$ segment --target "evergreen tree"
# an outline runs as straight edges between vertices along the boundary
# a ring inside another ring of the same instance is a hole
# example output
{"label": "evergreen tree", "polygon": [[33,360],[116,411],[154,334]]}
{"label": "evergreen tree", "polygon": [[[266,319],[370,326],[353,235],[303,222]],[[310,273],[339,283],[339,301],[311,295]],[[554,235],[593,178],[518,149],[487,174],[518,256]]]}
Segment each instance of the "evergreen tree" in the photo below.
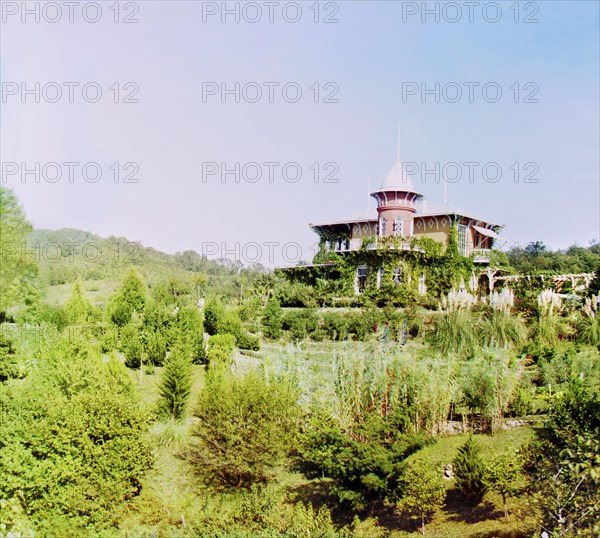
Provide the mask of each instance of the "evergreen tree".
{"label": "evergreen tree", "polygon": [[600,295],[600,265],[598,265],[594,273],[594,276],[589,285],[587,292],[588,296],[595,295]]}
{"label": "evergreen tree", "polygon": [[443,506],[446,492],[443,482],[441,472],[430,466],[425,462],[420,459],[409,465],[409,466],[403,477],[404,486],[403,495],[401,506],[406,509],[417,514],[421,523],[421,530],[423,537],[425,534],[425,523],[435,512]]}
{"label": "evergreen tree", "polygon": [[19,302],[22,298],[23,287],[27,280],[37,276],[37,266],[30,256],[26,256],[26,238],[32,228],[25,215],[16,197],[10,189],[0,186],[0,312],[5,312],[7,308]]}
{"label": "evergreen tree", "polygon": [[91,316],[93,311],[92,305],[83,292],[81,280],[78,276],[73,286],[70,298],[67,301],[64,306],[65,317],[67,324],[82,324],[87,322]]}
{"label": "evergreen tree", "polygon": [[487,490],[485,480],[486,468],[480,454],[481,450],[479,445],[475,441],[472,435],[469,436],[465,444],[459,448],[458,453],[453,462],[454,471],[456,478],[456,486],[459,492],[472,501],[477,504],[481,502]]}
{"label": "evergreen tree", "polygon": [[192,382],[192,374],[191,361],[189,356],[181,346],[176,346],[171,352],[162,374],[161,383],[159,390],[160,396],[159,411],[163,416],[179,420],[184,417],[185,412],[190,393]]}
{"label": "evergreen tree", "polygon": [[143,332],[144,348],[149,363],[155,366],[162,366],[166,355],[166,344],[162,334],[158,331],[154,331],[150,329]]}
{"label": "evergreen tree", "polygon": [[130,368],[139,368],[141,363],[141,359],[143,348],[138,327],[134,323],[130,323],[121,329],[121,350],[125,357],[125,365]]}
{"label": "evergreen tree", "polygon": [[11,341],[5,338],[4,334],[0,331],[0,383],[9,379],[12,378],[18,377],[18,365],[14,348]]}
{"label": "evergreen tree", "polygon": [[523,478],[522,470],[523,464],[520,454],[516,450],[508,452],[493,460],[487,469],[487,482],[490,488],[502,495],[505,517],[508,518],[508,509],[507,498],[516,496],[520,490],[520,483]]}
{"label": "evergreen tree", "polygon": [[134,313],[143,314],[147,300],[147,287],[143,279],[139,273],[134,267],[130,267],[125,275],[121,287],[111,299],[110,315],[112,322],[119,326],[123,326],[130,322]]}
{"label": "evergreen tree", "polygon": [[206,480],[239,489],[260,482],[265,482],[273,478],[286,456],[294,447],[299,416],[298,391],[286,380],[273,378],[269,380],[257,373],[249,373],[242,377],[227,375],[224,365],[210,365],[195,414],[200,420],[191,430],[198,439],[189,452],[190,459],[204,471]]}
{"label": "evergreen tree", "polygon": [[210,335],[218,334],[224,322],[226,315],[226,310],[222,303],[216,298],[212,298],[208,300],[207,299],[204,310],[204,324],[206,332]]}
{"label": "evergreen tree", "polygon": [[191,357],[193,362],[197,364],[206,362],[206,353],[204,339],[204,327],[202,315],[196,306],[184,306],[179,309],[177,313],[177,317],[175,325],[179,341],[185,347],[187,352]]}
{"label": "evergreen tree", "polygon": [[281,336],[282,328],[282,310],[279,301],[275,299],[270,299],[265,309],[263,320],[263,333],[266,338],[276,339]]}

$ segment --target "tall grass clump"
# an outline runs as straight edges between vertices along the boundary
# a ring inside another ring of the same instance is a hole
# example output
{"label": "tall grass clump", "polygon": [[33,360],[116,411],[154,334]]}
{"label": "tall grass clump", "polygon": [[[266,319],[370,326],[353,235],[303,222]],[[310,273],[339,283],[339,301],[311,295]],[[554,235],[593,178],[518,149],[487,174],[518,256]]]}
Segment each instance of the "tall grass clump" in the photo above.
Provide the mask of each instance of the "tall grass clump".
{"label": "tall grass clump", "polygon": [[550,289],[546,289],[539,294],[537,299],[538,307],[538,312],[537,320],[533,328],[533,338],[539,346],[551,348],[557,345],[560,325],[558,313],[559,314],[563,305],[560,296]]}
{"label": "tall grass clump", "polygon": [[444,355],[455,353],[461,356],[472,356],[477,350],[479,343],[479,327],[471,311],[472,306],[476,303],[476,297],[465,291],[459,291],[451,290],[447,296],[443,297],[441,306],[444,311],[436,320],[432,342],[440,351]]}
{"label": "tall grass clump", "polygon": [[486,343],[490,346],[505,348],[511,345],[520,346],[523,342],[526,335],[525,325],[520,317],[511,313],[512,308],[514,304],[514,292],[509,288],[503,288],[501,292],[496,291],[490,294],[490,302],[491,312],[489,317],[485,321],[482,326]]}
{"label": "tall grass clump", "polygon": [[158,446],[175,449],[179,449],[185,446],[189,439],[189,435],[188,428],[186,423],[173,417],[169,417],[155,423],[151,428],[151,432]]}
{"label": "tall grass clump", "polygon": [[585,299],[585,303],[583,307],[583,314],[579,326],[579,338],[582,343],[588,344],[596,346],[600,346],[600,322],[599,318],[600,304],[600,295],[593,295],[592,293],[591,297]]}
{"label": "tall grass clump", "polygon": [[393,420],[401,432],[414,434],[425,432],[434,434],[440,431],[447,418],[452,400],[456,390],[455,365],[454,361],[427,359],[417,361],[401,350],[401,346],[386,344],[376,346],[369,359],[336,356],[334,364],[334,411],[342,426],[349,428],[371,415],[377,415],[383,419]]}
{"label": "tall grass clump", "polygon": [[465,404],[470,411],[478,413],[484,420],[486,428],[493,433],[498,430],[503,417],[516,393],[524,373],[524,364],[522,360],[518,360],[506,355],[499,354],[477,358],[465,365],[461,377],[461,387]]}

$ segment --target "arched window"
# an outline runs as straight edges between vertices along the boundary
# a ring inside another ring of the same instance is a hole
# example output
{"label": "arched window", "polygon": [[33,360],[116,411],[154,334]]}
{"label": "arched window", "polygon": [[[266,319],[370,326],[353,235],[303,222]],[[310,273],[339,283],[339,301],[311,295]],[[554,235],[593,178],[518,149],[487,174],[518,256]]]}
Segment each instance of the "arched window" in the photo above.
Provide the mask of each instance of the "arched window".
{"label": "arched window", "polygon": [[403,236],[404,234],[404,223],[403,219],[399,218],[396,218],[394,222],[394,232],[396,236]]}
{"label": "arched window", "polygon": [[382,217],[380,220],[379,226],[380,236],[384,236],[386,233],[386,220]]}

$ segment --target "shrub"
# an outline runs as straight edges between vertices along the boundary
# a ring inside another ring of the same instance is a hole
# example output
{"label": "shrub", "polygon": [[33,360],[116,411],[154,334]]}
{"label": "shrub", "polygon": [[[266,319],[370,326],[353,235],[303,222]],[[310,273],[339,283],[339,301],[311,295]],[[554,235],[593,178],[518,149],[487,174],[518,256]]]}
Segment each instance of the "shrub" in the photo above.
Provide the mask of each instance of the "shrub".
{"label": "shrub", "polygon": [[13,378],[19,377],[19,369],[15,350],[10,340],[6,339],[2,331],[0,331],[0,382]]}
{"label": "shrub", "polygon": [[539,439],[529,444],[525,449],[526,462],[525,467],[528,473],[530,491],[534,494],[533,499],[541,510],[543,528],[557,536],[596,536],[600,530],[598,523],[600,512],[600,466],[598,460],[600,449],[600,396],[578,377],[570,381],[565,391],[553,401],[553,406]]}
{"label": "shrub", "polygon": [[239,377],[226,376],[224,367],[216,366],[209,369],[195,414],[200,419],[192,431],[198,441],[189,452],[189,457],[206,479],[227,487],[240,488],[250,486],[254,483],[269,481],[275,474],[276,468],[294,447],[298,417],[297,392],[287,381],[277,378],[266,379],[255,373]]}
{"label": "shrub", "polygon": [[207,360],[204,338],[204,329],[202,315],[196,306],[184,306],[178,309],[174,327],[176,334],[176,342],[185,348],[195,364],[202,364]]}
{"label": "shrub", "polygon": [[280,303],[275,299],[270,299],[267,303],[262,321],[263,329],[263,333],[266,338],[275,339],[279,338],[281,336],[282,326],[282,313]]}
{"label": "shrub", "polygon": [[149,417],[139,404],[135,388],[121,362],[112,357],[107,363],[101,360],[97,351],[88,342],[61,337],[45,344],[36,356],[38,367],[21,383],[8,386],[5,392],[0,392],[0,406],[3,410],[3,419],[0,423],[0,498],[21,497],[39,534],[44,536],[89,534],[91,528],[104,528],[110,524],[115,506],[140,493],[142,474],[152,465],[151,448],[145,440]]}
{"label": "shrub", "polygon": [[118,326],[122,326],[131,322],[134,313],[141,315],[144,311],[147,300],[147,288],[145,283],[138,271],[132,266],[125,275],[121,286],[117,292],[112,296],[109,303],[110,320]]}
{"label": "shrub", "polygon": [[323,330],[330,340],[344,340],[350,329],[351,321],[348,315],[336,312],[327,312],[323,315],[322,326]]}
{"label": "shrub", "polygon": [[417,460],[409,465],[403,476],[402,500],[400,506],[407,511],[416,513],[421,523],[422,536],[425,536],[425,522],[432,517],[435,512],[443,506],[446,493],[446,491],[443,481],[441,470],[433,467],[421,460]]}
{"label": "shrub", "polygon": [[283,329],[288,330],[293,341],[298,341],[304,339],[318,328],[318,319],[313,309],[303,309],[287,312],[283,319]]}
{"label": "shrub", "polygon": [[184,350],[176,346],[171,352],[163,370],[159,390],[160,396],[159,407],[159,411],[162,416],[178,420],[182,419],[184,416],[192,384],[192,375],[191,360]]}
{"label": "shrub", "polygon": [[122,328],[120,338],[121,342],[120,347],[125,357],[125,363],[128,368],[140,368],[141,360],[143,349],[142,342],[140,336],[139,328],[135,324],[131,323]]}
{"label": "shrub", "polygon": [[350,431],[344,431],[337,420],[327,414],[318,410],[308,416],[302,429],[297,454],[298,466],[308,479],[328,477],[333,479],[332,491],[340,502],[359,510],[365,509],[372,502],[395,497],[398,483],[402,472],[403,460],[426,444],[426,438],[422,436],[401,435],[393,420],[386,420],[374,414],[369,415],[363,423],[354,425]]}
{"label": "shrub", "polygon": [[493,459],[491,463],[487,465],[486,476],[486,482],[491,490],[498,492],[502,497],[505,516],[508,519],[508,508],[507,499],[518,495],[522,489],[523,475],[523,462],[519,453],[513,450]]}
{"label": "shrub", "polygon": [[213,335],[217,334],[221,331],[226,313],[225,307],[223,305],[217,298],[211,298],[206,301],[204,309],[204,326],[206,331],[209,335]]}
{"label": "shrub", "polygon": [[144,343],[144,350],[150,364],[156,366],[162,366],[166,355],[166,344],[160,332],[156,331],[145,331],[142,335]]}
{"label": "shrub", "polygon": [[235,336],[228,334],[221,334],[210,336],[208,342],[208,360],[209,364],[220,364],[229,366],[233,358],[233,353],[235,345]]}
{"label": "shrub", "polygon": [[260,340],[257,336],[244,332],[237,338],[237,344],[240,349],[256,351],[260,350],[261,346],[260,345]]}
{"label": "shrub", "polygon": [[481,450],[479,445],[475,441],[472,435],[469,436],[465,444],[459,448],[457,456],[453,459],[453,467],[456,479],[456,489],[467,498],[476,504],[481,502],[487,490],[485,479],[486,468],[480,454]]}

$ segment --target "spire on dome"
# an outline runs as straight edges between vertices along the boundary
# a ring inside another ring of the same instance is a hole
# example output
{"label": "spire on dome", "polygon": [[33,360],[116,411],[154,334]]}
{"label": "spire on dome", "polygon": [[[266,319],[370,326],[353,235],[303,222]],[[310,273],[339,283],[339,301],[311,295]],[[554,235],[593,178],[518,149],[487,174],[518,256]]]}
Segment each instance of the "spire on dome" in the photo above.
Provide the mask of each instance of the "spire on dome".
{"label": "spire on dome", "polygon": [[420,195],[420,193],[416,192],[411,179],[405,171],[400,159],[400,122],[398,126],[397,155],[397,161],[385,177],[380,189],[374,192],[405,192]]}

